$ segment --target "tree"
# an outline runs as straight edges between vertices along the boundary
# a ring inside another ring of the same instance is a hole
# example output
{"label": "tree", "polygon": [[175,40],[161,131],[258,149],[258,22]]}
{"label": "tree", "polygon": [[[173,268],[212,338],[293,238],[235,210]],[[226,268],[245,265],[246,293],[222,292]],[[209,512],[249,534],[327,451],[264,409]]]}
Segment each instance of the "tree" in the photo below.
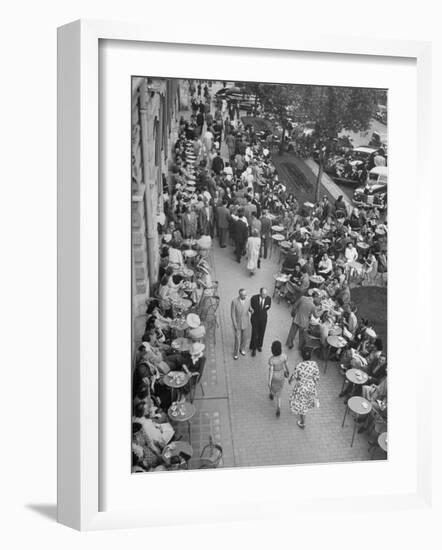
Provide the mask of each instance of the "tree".
{"label": "tree", "polygon": [[315,196],[319,199],[320,186],[324,165],[336,139],[341,131],[346,130],[357,132],[368,130],[372,117],[376,110],[380,95],[382,91],[373,89],[350,87],[286,84],[245,83],[244,87],[247,93],[256,95],[266,112],[272,113],[282,128],[279,151],[282,155],[289,116],[299,121],[308,121],[314,125],[314,133],[310,143],[310,152],[319,151],[318,160],[319,168]]}
{"label": "tree", "polygon": [[299,91],[301,98],[301,107],[303,111],[308,113],[310,118],[315,124],[315,139],[314,146],[319,149],[318,162],[319,167],[315,193],[315,198],[319,201],[320,187],[324,165],[336,139],[342,130],[350,130],[356,132],[368,130],[371,119],[376,109],[377,103],[377,91],[372,89],[325,86],[308,86]]}

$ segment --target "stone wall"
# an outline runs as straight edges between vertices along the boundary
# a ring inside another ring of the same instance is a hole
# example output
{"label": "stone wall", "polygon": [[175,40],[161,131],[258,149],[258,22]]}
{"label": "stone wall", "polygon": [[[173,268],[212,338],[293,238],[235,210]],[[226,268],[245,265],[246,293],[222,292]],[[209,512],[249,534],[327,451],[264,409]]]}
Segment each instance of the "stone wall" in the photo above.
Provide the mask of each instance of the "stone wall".
{"label": "stone wall", "polygon": [[133,343],[139,343],[144,327],[145,303],[158,279],[160,242],[157,226],[164,212],[163,189],[163,173],[167,179],[172,156],[171,152],[178,134],[179,112],[183,97],[180,87],[181,80],[138,78],[133,80],[132,107],[132,287]]}

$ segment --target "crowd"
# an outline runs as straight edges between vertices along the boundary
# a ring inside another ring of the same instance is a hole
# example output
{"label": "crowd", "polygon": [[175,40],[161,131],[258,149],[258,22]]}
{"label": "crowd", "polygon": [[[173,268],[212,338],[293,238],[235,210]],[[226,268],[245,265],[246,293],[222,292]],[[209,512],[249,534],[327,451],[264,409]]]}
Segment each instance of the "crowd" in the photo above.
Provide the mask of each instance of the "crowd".
{"label": "crowd", "polygon": [[[360,318],[351,298],[351,289],[358,284],[384,284],[387,267],[387,223],[375,207],[364,209],[350,208],[342,196],[333,202],[325,195],[318,203],[301,204],[279,179],[270,153],[271,132],[257,132],[252,124],[245,126],[228,100],[212,97],[210,84],[199,84],[192,89],[192,111],[188,119],[181,118],[168,185],[164,187],[165,218],[158,228],[161,239],[159,285],[147,303],[146,328],[135,359],[133,384],[134,412],[133,469],[141,471],[187,467],[190,456],[169,451],[177,437],[173,413],[181,404],[192,403],[195,389],[203,374],[205,361],[204,348],[205,325],[218,306],[217,284],[212,277],[208,259],[215,237],[221,248],[232,247],[232,261],[243,264],[252,278],[265,259],[277,254],[282,266],[275,275],[273,297],[292,303],[291,319],[285,346],[292,348],[297,336],[303,360],[290,372],[287,357],[279,340],[273,342],[269,362],[269,398],[275,401],[277,417],[281,414],[281,393],[286,379],[292,386],[289,405],[292,412],[299,415],[298,426],[304,429],[306,413],[318,404],[319,367],[312,357],[315,352],[323,360],[335,359],[340,365],[344,377],[351,368],[364,371],[366,384],[345,383],[340,396],[346,400],[358,394],[371,402],[371,412],[360,426],[360,431],[372,429],[375,422],[386,420],[387,372],[383,344],[368,320]],[[250,353],[261,352],[271,298],[265,287],[248,301],[246,289],[241,289],[231,305],[231,316],[234,333],[234,360],[246,354],[248,328],[251,324]],[[167,384],[168,376],[182,381],[177,384]],[[221,155],[221,147],[229,152]]]}

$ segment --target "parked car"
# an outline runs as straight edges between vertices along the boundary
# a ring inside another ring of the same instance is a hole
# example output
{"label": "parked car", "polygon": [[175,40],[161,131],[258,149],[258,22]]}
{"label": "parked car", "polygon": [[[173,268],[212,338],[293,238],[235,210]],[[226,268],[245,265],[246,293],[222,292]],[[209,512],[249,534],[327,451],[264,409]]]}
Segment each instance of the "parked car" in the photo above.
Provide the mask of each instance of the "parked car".
{"label": "parked car", "polygon": [[353,202],[359,206],[369,206],[374,205],[384,208],[386,207],[388,176],[388,167],[384,166],[378,166],[371,169],[367,176],[365,185],[356,189],[353,196]]}

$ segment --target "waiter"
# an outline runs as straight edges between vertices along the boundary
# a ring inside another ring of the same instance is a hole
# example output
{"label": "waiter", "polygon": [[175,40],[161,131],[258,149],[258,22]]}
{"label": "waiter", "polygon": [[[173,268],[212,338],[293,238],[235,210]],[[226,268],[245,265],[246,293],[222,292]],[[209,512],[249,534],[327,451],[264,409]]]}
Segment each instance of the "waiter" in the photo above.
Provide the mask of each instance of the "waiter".
{"label": "waiter", "polygon": [[262,350],[263,341],[267,322],[267,313],[271,306],[271,299],[268,295],[268,292],[266,288],[261,288],[259,294],[252,296],[250,304],[251,320],[252,329],[250,345],[251,355],[256,356],[256,349],[261,352]]}

